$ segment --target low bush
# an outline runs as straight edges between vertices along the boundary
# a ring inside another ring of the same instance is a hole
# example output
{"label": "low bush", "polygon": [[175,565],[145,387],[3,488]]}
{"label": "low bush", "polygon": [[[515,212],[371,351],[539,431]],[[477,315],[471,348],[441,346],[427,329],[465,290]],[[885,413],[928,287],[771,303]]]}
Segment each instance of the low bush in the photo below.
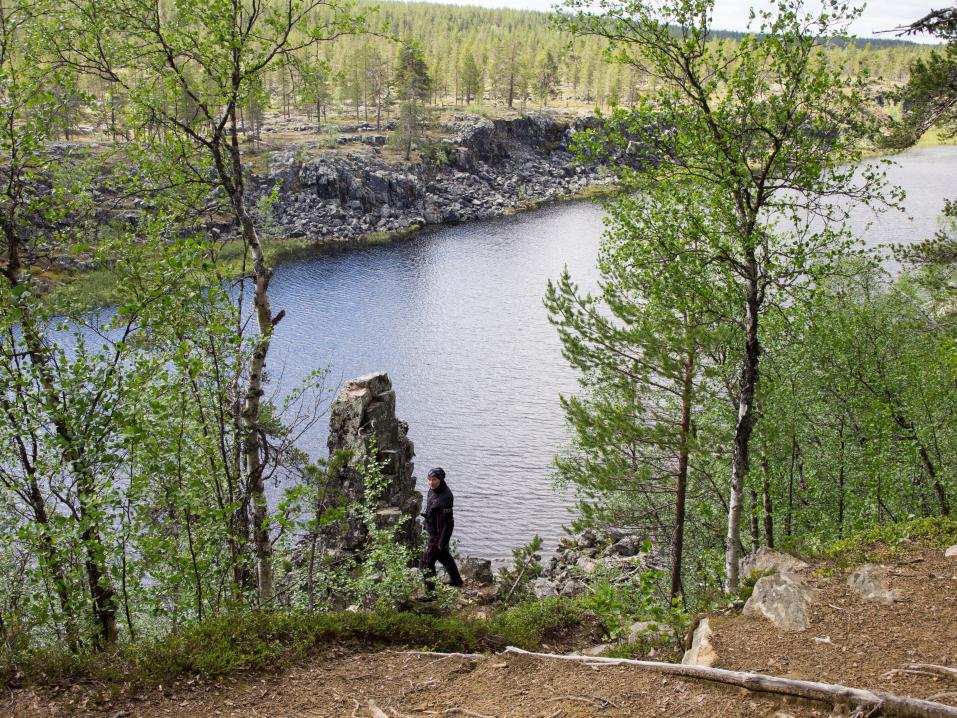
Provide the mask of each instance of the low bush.
{"label": "low bush", "polygon": [[807,547],[806,553],[813,557],[827,560],[839,567],[844,567],[867,562],[899,558],[927,546],[943,548],[957,543],[957,521],[944,515],[914,519],[902,522],[873,526],[828,544]]}
{"label": "low bush", "polygon": [[504,645],[513,645],[523,648],[533,648],[572,627],[581,624],[592,614],[578,602],[567,598],[548,598],[540,601],[526,601],[511,607],[492,618],[490,622],[490,635]]}
{"label": "low bush", "polygon": [[65,684],[81,682],[128,683],[135,686],[153,685],[181,677],[215,678],[241,671],[268,671],[280,669],[334,644],[359,645],[366,649],[399,646],[428,650],[471,652],[500,649],[506,645],[535,648],[552,635],[585,619],[586,610],[566,598],[519,604],[488,619],[435,615],[405,611],[278,612],[250,611],[213,617],[161,638],[126,644],[108,652],[89,651],[73,655],[64,648],[49,647],[38,650],[0,651],[0,676],[7,686],[30,684]]}

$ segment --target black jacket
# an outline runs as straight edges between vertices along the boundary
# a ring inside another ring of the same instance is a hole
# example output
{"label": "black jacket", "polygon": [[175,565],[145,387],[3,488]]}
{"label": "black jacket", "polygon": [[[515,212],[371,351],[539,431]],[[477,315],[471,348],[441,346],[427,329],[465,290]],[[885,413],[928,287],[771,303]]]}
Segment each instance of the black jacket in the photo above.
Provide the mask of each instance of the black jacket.
{"label": "black jacket", "polygon": [[427,496],[426,509],[424,513],[424,527],[429,536],[430,543],[435,542],[447,544],[450,539],[454,525],[453,508],[454,497],[451,491],[443,481],[436,490],[430,489]]}

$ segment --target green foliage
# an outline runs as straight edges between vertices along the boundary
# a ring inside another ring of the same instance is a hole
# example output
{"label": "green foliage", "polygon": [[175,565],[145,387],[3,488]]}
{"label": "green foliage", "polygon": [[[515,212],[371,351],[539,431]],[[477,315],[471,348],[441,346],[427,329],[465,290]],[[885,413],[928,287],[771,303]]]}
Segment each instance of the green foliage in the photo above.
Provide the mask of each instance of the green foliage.
{"label": "green foliage", "polygon": [[421,52],[417,47],[403,46],[400,51],[396,66],[394,83],[396,88],[396,96],[399,103],[399,122],[393,137],[394,143],[403,148],[406,160],[410,159],[412,150],[429,123],[429,114],[427,103],[431,96],[433,81],[427,65]]}
{"label": "green foliage", "polygon": [[108,656],[101,653],[74,654],[57,647],[20,652],[0,651],[0,678],[4,683],[49,684],[84,681],[125,682],[141,688],[183,677],[215,678],[241,671],[278,671],[333,644],[373,647],[399,646],[429,650],[471,652],[511,645],[531,649],[588,619],[587,611],[568,599],[551,599],[541,602],[521,603],[486,620],[387,610],[327,612],[281,611],[247,611],[223,614],[183,628],[175,634],[124,645]]}
{"label": "green foliage", "polygon": [[512,549],[513,559],[511,566],[502,566],[497,575],[497,583],[499,598],[506,603],[523,601],[531,598],[531,583],[541,575],[543,570],[540,553],[543,542],[541,537],[536,534],[527,544]]}
{"label": "green foliage", "polygon": [[902,556],[927,546],[945,548],[957,543],[957,521],[947,516],[935,516],[914,519],[902,522],[868,527],[846,538],[824,544],[810,544],[805,548],[810,554],[845,567],[876,560],[887,560]]}
{"label": "green foliage", "polygon": [[626,575],[616,571],[605,571],[590,579],[589,592],[579,600],[582,606],[596,615],[607,637],[615,641],[621,641],[627,637],[630,626],[636,621],[654,621],[670,629],[675,636],[683,636],[687,625],[688,617],[678,601],[670,601],[663,587],[667,585],[667,575],[661,571],[650,570],[634,575]]}
{"label": "green foliage", "polygon": [[[365,529],[366,542],[355,579],[350,585],[350,590],[364,605],[394,608],[410,602],[421,587],[421,577],[410,569],[415,559],[412,550],[395,540],[398,527],[381,528],[377,525],[376,512],[381,498],[388,485],[382,471],[382,464],[369,457],[361,470],[365,488],[362,501],[355,509]],[[376,448],[374,437],[369,450],[370,457],[375,456]]]}
{"label": "green foliage", "polygon": [[530,649],[554,638],[574,627],[587,622],[591,615],[589,609],[574,599],[553,597],[539,601],[529,600],[520,602],[495,615],[491,620],[491,633],[499,643]]}
{"label": "green foliage", "polygon": [[[730,594],[736,585],[753,434],[761,416],[756,409],[771,316],[778,306],[792,306],[813,294],[852,249],[848,208],[835,198],[883,208],[901,198],[898,190],[884,194],[882,167],[858,168],[862,143],[876,128],[865,107],[870,81],[864,69],[843,76],[833,71],[820,45],[843,40],[858,12],[835,0],[810,13],[800,0],[780,0],[769,10],[754,13],[754,31],[735,45],[711,42],[713,1],[677,0],[651,5],[633,0],[604,3],[599,13],[585,1],[568,0],[558,21],[573,34],[606,38],[608,60],[661,79],[632,108],[615,108],[601,125],[579,136],[584,155],[611,161],[621,181],[637,199],[623,198],[603,253],[606,303],[619,321],[612,324],[594,298],[579,298],[567,279],[547,297],[568,355],[577,360],[596,406],[568,404],[580,440],[608,447],[596,459],[619,486],[629,481],[652,515],[654,530],[661,531],[661,503],[675,516],[672,534],[673,595],[680,593],[680,560],[685,509],[683,498],[689,462],[701,466],[692,444],[708,440],[703,477],[714,488],[716,475],[730,475],[725,524],[710,528],[716,533],[724,529],[725,587]],[[600,423],[619,409],[613,425],[641,427],[622,437]],[[702,390],[697,370],[710,366],[715,384]],[[654,282],[672,266],[688,263],[680,277]],[[697,436],[692,427],[707,423],[716,437]],[[588,472],[572,465],[566,473],[587,483]],[[675,502],[654,494],[668,492],[673,479]],[[680,377],[674,367],[682,360],[689,369]],[[618,350],[620,334],[629,339],[624,352]],[[718,342],[697,333],[707,327]],[[669,222],[682,228],[669,234]]]}
{"label": "green foliage", "polygon": [[957,67],[957,40],[951,40],[941,49],[935,49],[927,58],[916,58],[910,68],[910,79],[895,95],[904,110],[900,121],[889,123],[889,130],[881,139],[885,147],[901,148],[913,145],[929,130],[936,125],[942,132],[944,139],[953,139],[957,134],[957,92],[953,80]]}

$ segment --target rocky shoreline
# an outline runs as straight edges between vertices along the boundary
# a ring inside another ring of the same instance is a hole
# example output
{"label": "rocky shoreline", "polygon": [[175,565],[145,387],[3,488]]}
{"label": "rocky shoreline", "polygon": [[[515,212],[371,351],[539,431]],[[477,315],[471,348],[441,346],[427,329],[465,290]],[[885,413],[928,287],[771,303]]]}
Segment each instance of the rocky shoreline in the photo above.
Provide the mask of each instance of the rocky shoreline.
{"label": "rocky shoreline", "polygon": [[611,187],[611,178],[601,166],[577,164],[569,145],[575,132],[592,123],[587,117],[570,124],[546,112],[511,120],[493,120],[471,115],[455,115],[448,140],[432,145],[422,162],[398,164],[383,161],[378,144],[361,135],[354,140],[369,146],[361,151],[339,152],[308,158],[293,150],[276,151],[270,157],[268,173],[255,179],[253,193],[257,199],[278,188],[271,216],[282,236],[323,244],[352,243],[367,238],[405,232],[430,225],[452,224],[501,216],[527,206],[581,194],[595,187]]}

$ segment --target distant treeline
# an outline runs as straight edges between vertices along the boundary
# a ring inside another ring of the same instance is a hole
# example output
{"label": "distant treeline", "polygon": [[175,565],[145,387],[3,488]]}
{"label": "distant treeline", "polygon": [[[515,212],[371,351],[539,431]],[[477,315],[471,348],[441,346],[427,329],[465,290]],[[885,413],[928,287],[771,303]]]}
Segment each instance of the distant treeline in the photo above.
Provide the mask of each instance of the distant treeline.
{"label": "distant treeline", "polygon": [[[243,117],[257,134],[267,113],[279,113],[284,117],[307,116],[320,132],[327,120],[350,118],[379,125],[394,115],[400,102],[398,85],[400,49],[412,47],[421,55],[428,74],[425,102],[433,107],[468,107],[491,112],[559,107],[587,109],[633,104],[656,87],[655,78],[633,66],[606,62],[607,42],[597,37],[571,37],[555,28],[547,13],[520,10],[454,6],[426,3],[385,2],[375,6],[365,3],[358,5],[375,34],[346,35],[333,42],[315,44],[288,56],[263,77],[261,91],[247,100]],[[828,41],[834,66],[851,75],[864,69],[891,88],[907,81],[911,62],[930,53],[930,47],[895,39],[878,39],[845,43]],[[109,84],[88,77],[80,83],[96,100],[94,106],[104,109],[92,123],[107,128],[125,98],[111,92]],[[737,44],[745,33],[714,30],[713,43]],[[91,124],[90,118],[78,114],[68,125]]]}

